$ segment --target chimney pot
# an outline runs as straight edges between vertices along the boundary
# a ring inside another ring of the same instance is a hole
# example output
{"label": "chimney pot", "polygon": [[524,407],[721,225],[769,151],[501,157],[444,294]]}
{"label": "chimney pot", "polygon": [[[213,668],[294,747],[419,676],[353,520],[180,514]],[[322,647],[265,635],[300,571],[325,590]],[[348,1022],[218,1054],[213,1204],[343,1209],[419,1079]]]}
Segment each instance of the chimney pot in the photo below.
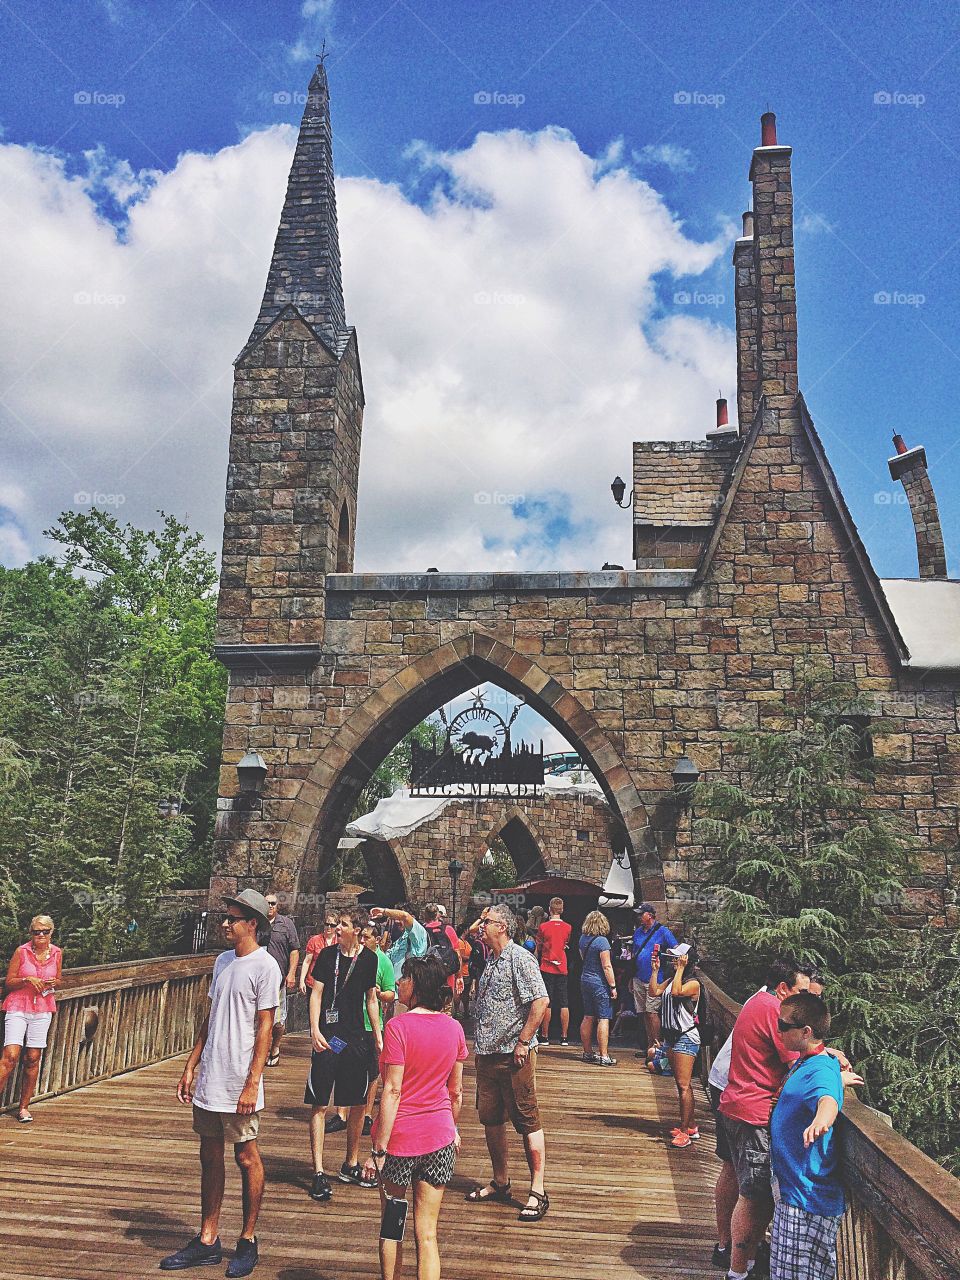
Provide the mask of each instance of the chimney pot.
{"label": "chimney pot", "polygon": [[743,211],[742,218],[742,238],[747,239],[754,239],[754,215],[752,210]]}
{"label": "chimney pot", "polygon": [[901,435],[897,433],[893,433],[893,442],[897,455],[903,455],[907,453],[908,449]]}
{"label": "chimney pot", "polygon": [[765,147],[778,145],[777,140],[776,117],[775,113],[768,111],[761,116],[761,146]]}
{"label": "chimney pot", "polygon": [[729,425],[727,399],[722,397],[717,399],[716,404],[716,425],[717,429],[721,429]]}

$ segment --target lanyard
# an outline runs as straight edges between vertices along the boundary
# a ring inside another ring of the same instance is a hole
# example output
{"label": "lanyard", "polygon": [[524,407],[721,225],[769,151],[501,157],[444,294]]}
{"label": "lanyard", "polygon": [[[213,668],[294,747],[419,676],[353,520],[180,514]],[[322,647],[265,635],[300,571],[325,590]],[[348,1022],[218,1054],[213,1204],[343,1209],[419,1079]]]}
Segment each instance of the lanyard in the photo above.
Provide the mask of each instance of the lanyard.
{"label": "lanyard", "polygon": [[358,950],[351,963],[343,982],[342,987],[338,987],[340,960],[342,952],[338,945],[335,963],[333,990],[333,996],[327,1010],[336,1008],[337,1000],[339,995],[348,983],[361,953],[362,947],[361,943],[361,950]]}

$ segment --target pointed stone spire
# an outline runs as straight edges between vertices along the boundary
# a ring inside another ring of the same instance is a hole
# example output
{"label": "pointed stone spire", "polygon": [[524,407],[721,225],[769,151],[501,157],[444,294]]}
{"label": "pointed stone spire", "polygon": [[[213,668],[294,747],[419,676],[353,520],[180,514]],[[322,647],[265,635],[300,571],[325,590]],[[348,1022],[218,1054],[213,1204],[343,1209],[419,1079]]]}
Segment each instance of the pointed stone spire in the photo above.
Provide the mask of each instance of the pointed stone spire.
{"label": "pointed stone spire", "polygon": [[342,351],[348,334],[343,295],[335,193],[329,91],[325,68],[321,59],[310,82],[284,204],[260,312],[251,335],[251,342],[259,338],[285,307],[292,304],[312,327],[316,328],[339,355]]}

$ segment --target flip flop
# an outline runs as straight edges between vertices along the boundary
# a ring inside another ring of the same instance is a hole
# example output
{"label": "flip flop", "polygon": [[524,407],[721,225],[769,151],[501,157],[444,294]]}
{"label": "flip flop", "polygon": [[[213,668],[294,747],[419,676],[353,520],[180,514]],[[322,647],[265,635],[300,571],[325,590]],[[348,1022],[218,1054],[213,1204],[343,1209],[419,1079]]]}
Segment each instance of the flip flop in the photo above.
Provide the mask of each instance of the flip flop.
{"label": "flip flop", "polygon": [[[483,1203],[489,1201],[495,1201],[503,1203],[509,1203],[511,1199],[510,1193],[511,1189],[511,1182],[509,1178],[505,1184],[500,1184],[493,1180],[482,1186],[477,1186],[465,1196],[465,1200],[472,1203]],[[485,1190],[488,1194],[482,1194]]]}

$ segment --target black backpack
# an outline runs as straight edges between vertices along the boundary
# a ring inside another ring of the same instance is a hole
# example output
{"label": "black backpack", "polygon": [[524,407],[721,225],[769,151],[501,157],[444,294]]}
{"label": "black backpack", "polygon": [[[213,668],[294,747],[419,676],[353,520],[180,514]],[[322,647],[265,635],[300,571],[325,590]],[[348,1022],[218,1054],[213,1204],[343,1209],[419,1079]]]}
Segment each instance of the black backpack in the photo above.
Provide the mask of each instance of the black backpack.
{"label": "black backpack", "polygon": [[443,925],[432,922],[424,926],[431,940],[431,944],[426,954],[437,958],[443,967],[446,978],[459,974],[461,964],[461,957],[452,945]]}

